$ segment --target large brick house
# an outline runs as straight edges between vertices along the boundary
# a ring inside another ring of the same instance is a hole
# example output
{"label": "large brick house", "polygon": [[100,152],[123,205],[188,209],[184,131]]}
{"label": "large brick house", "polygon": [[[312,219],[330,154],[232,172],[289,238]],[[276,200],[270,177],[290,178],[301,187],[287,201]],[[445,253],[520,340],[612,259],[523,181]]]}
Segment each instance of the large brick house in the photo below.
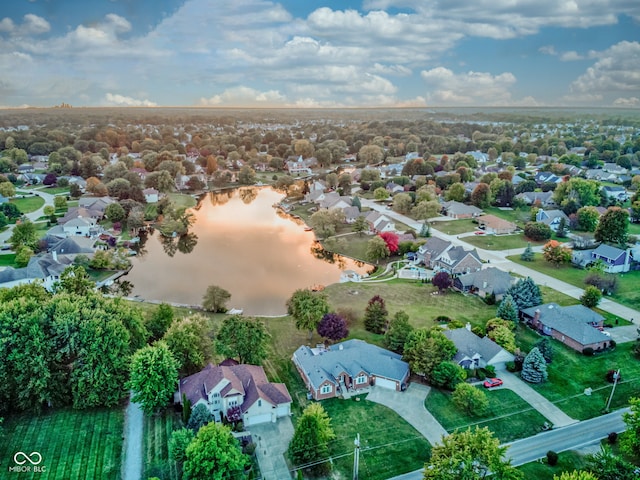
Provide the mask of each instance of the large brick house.
{"label": "large brick house", "polygon": [[294,352],[292,360],[309,391],[312,398],[316,400],[322,400],[374,385],[380,387],[401,391],[406,388],[409,377],[409,367],[407,363],[401,360],[401,356],[395,353],[357,339],[352,339],[326,348],[322,347],[312,348],[308,346],[301,346]]}
{"label": "large brick house", "polygon": [[582,352],[584,348],[590,347],[595,351],[600,351],[610,346],[610,338],[602,332],[604,318],[592,310],[582,305],[576,305],[561,307],[555,303],[548,303],[521,310],[520,314],[523,321],[543,335],[548,335],[563,343],[577,351]]}
{"label": "large brick house", "polygon": [[430,237],[419,249],[417,255],[418,261],[422,263],[429,268],[435,270],[443,270],[452,275],[462,274],[479,271],[482,267],[482,262],[476,249],[466,250],[461,246],[454,246],[453,243],[438,237]]}

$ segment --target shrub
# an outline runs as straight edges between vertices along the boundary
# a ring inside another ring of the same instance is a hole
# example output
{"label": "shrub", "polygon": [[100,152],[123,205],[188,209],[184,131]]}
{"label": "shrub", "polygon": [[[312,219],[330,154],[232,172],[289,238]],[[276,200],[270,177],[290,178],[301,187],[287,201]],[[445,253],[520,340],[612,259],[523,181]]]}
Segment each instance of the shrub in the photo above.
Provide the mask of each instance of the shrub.
{"label": "shrub", "polygon": [[484,302],[488,305],[494,305],[496,302],[496,298],[494,293],[493,292],[490,294],[486,294],[484,300]]}
{"label": "shrub", "polygon": [[495,377],[496,375],[495,366],[491,365],[487,365],[484,369],[485,374],[489,377]]}
{"label": "shrub", "polygon": [[618,435],[617,432],[611,432],[610,434],[609,432],[607,439],[609,443],[610,444],[612,445],[616,443],[618,439]]}
{"label": "shrub", "polygon": [[558,455],[556,452],[549,450],[546,455],[547,457],[547,462],[550,466],[554,466],[557,464],[558,460]]}
{"label": "shrub", "polygon": [[453,320],[449,317],[444,315],[440,315],[436,317],[435,316],[434,322],[437,323],[448,323],[452,321]]}
{"label": "shrub", "polygon": [[541,222],[530,222],[525,225],[524,230],[524,235],[529,239],[536,241],[543,241],[547,240],[551,238],[552,234],[551,228],[547,225]]}
{"label": "shrub", "polygon": [[588,356],[593,356],[594,352],[593,348],[589,347],[585,347],[582,351],[583,355]]}
{"label": "shrub", "polygon": [[[614,370],[612,369],[607,372],[605,376],[607,381],[610,383],[613,383],[614,381],[614,375],[616,374],[616,370]],[[622,380],[621,375],[619,375],[618,380],[620,381]]]}
{"label": "shrub", "polygon": [[486,375],[484,371],[480,369],[477,369],[475,373],[475,377],[479,379],[477,380],[483,381],[486,379]]}
{"label": "shrub", "polygon": [[479,325],[475,325],[477,326],[472,327],[472,333],[480,337],[484,337],[486,333],[483,327]]}
{"label": "shrub", "polygon": [[516,366],[515,362],[511,361],[507,362],[506,363],[506,369],[510,372],[516,372]]}
{"label": "shrub", "polygon": [[253,455],[256,449],[256,444],[253,442],[249,442],[244,448],[244,453],[251,456],[252,455]]}
{"label": "shrub", "polygon": [[614,349],[616,347],[617,343],[616,344],[615,340],[610,340],[609,343],[609,347],[610,349]]}

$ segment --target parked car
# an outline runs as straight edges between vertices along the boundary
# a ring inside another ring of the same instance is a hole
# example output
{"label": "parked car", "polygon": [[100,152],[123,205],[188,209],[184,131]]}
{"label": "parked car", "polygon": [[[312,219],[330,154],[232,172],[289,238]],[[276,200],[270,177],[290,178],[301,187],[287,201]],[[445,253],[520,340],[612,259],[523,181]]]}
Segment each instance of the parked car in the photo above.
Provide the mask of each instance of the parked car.
{"label": "parked car", "polygon": [[487,232],[480,230],[476,231],[473,233],[476,235],[483,235]]}
{"label": "parked car", "polygon": [[503,382],[502,380],[498,378],[489,378],[484,381],[483,386],[486,388],[490,388],[500,386],[504,383]]}

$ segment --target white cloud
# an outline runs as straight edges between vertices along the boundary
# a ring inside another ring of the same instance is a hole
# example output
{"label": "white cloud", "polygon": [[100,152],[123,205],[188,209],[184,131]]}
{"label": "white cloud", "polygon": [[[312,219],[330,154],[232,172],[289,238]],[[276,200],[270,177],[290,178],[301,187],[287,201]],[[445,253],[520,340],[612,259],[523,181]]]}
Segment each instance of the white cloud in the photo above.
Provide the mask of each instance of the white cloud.
{"label": "white cloud", "polygon": [[36,35],[48,32],[51,28],[49,22],[43,18],[33,14],[26,14],[24,17],[24,21],[21,27],[21,33],[27,35]]}
{"label": "white cloud", "polygon": [[603,96],[623,92],[636,92],[640,91],[640,47],[640,42],[622,41],[601,52],[593,54],[599,59],[571,84],[570,89],[573,94],[582,94]]}
{"label": "white cloud", "polygon": [[572,61],[583,60],[585,57],[577,52],[575,51],[569,51],[562,53],[559,57],[561,61]]}
{"label": "white cloud", "polygon": [[553,56],[558,55],[558,53],[553,45],[545,45],[547,46],[543,46],[538,49],[539,52],[544,54]]}
{"label": "white cloud", "polygon": [[510,71],[495,75],[485,72],[476,72],[472,71],[458,74],[444,67],[437,67],[430,70],[424,70],[420,73],[422,78],[430,88],[426,97],[430,104],[498,105],[504,105],[509,103],[511,99],[511,94],[509,90],[516,82],[515,76]]}
{"label": "white cloud", "polygon": [[617,107],[631,107],[635,108],[640,107],[640,98],[636,97],[632,97],[624,98],[620,97],[622,98],[618,98],[613,101],[613,105]]}
{"label": "white cloud", "polygon": [[0,21],[0,32],[11,32],[15,29],[15,25],[11,18],[6,17],[1,20]]}
{"label": "white cloud", "polygon": [[286,99],[279,91],[273,90],[262,92],[252,88],[244,86],[238,86],[226,90],[222,93],[208,98],[200,98],[200,104],[206,106],[249,106],[253,105],[266,106],[284,106]]}
{"label": "white cloud", "polygon": [[146,99],[142,100],[136,99],[132,97],[120,95],[121,94],[106,93],[105,100],[108,105],[123,106],[131,106],[129,107],[138,106],[153,107],[157,106],[157,104]]}

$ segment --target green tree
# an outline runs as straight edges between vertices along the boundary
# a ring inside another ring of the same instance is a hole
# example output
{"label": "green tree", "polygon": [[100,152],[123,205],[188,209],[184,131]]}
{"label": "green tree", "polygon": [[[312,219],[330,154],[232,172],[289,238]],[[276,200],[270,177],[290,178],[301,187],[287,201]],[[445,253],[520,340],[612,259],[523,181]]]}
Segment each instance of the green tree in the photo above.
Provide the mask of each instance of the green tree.
{"label": "green tree", "polygon": [[622,434],[620,443],[623,451],[630,455],[636,456],[640,455],[640,397],[633,397],[629,399],[630,411],[623,414],[623,420],[627,427],[626,431]]}
{"label": "green tree", "polygon": [[528,382],[533,383],[541,383],[547,379],[547,364],[542,354],[538,348],[534,347],[525,358],[523,364],[521,375],[522,378]]}
{"label": "green tree", "polygon": [[146,175],[145,179],[144,184],[146,188],[154,188],[160,192],[164,193],[169,192],[173,190],[175,184],[174,179],[171,175],[167,170],[161,170],[159,171],[153,171]]}
{"label": "green tree", "polygon": [[287,308],[288,314],[293,316],[297,329],[309,331],[309,341],[312,338],[313,332],[324,315],[329,312],[329,305],[324,294],[317,292],[313,292],[307,289],[298,289],[292,295],[287,302]]}
{"label": "green tree", "polygon": [[204,296],[202,306],[204,310],[216,313],[221,312],[226,312],[226,303],[231,298],[231,294],[220,286],[212,285],[208,287]]}
{"label": "green tree", "polygon": [[184,472],[189,479],[198,480],[221,480],[246,478],[243,471],[250,463],[249,457],[242,453],[238,440],[233,436],[229,427],[218,423],[212,422],[200,429],[195,437],[188,446],[185,453]]}
{"label": "green tree", "polygon": [[547,262],[551,263],[557,268],[559,265],[569,263],[571,260],[571,249],[562,244],[555,240],[550,240],[544,245],[543,250],[543,256]]}
{"label": "green tree", "polygon": [[594,454],[588,454],[585,456],[586,462],[586,469],[596,475],[598,480],[636,480],[637,476],[634,472],[636,468],[634,465],[626,461],[620,456],[613,453],[611,448],[605,445],[600,445],[600,451]]}
{"label": "green tree", "polygon": [[599,477],[589,472],[583,471],[579,471],[575,470],[571,472],[563,472],[559,475],[554,475],[553,479],[556,480],[599,480]]}
{"label": "green tree", "polygon": [[432,385],[450,390],[454,390],[458,384],[466,379],[466,372],[464,368],[454,362],[448,361],[444,361],[437,365],[432,372],[431,381]]}
{"label": "green tree", "polygon": [[430,329],[424,328],[413,330],[409,335],[405,344],[403,357],[410,365],[412,371],[429,379],[433,371],[437,365],[444,361],[451,360],[455,354],[457,350],[453,342],[446,337],[439,328],[435,327]]}
{"label": "green tree", "polygon": [[176,389],[178,378],[178,371],[179,365],[165,342],[159,341],[151,346],[146,346],[137,351],[133,356],[131,363],[130,378],[128,386],[133,392],[132,401],[140,403],[143,411],[149,415],[154,413],[160,408],[166,405]]}
{"label": "green tree", "polygon": [[369,164],[377,164],[383,161],[384,157],[384,151],[380,146],[376,145],[366,145],[361,147],[358,153],[358,157],[360,161]]}
{"label": "green tree", "polygon": [[485,183],[479,183],[472,192],[471,196],[471,200],[472,204],[479,208],[485,208],[489,207],[492,201],[492,197],[491,190],[489,185]]}
{"label": "green tree", "polygon": [[385,305],[385,301],[380,296],[376,295],[370,299],[365,310],[364,319],[365,330],[375,333],[380,334],[385,333],[388,319],[388,312]]}
{"label": "green tree", "polygon": [[567,226],[566,221],[564,217],[561,217],[557,227],[556,234],[557,238],[566,238],[567,236]]}
{"label": "green tree", "polygon": [[446,193],[446,199],[449,201],[454,201],[461,202],[464,200],[466,193],[466,189],[462,183],[457,182],[457,183],[452,184],[449,188]]}
{"label": "green tree", "polygon": [[584,288],[583,294],[580,298],[581,303],[586,307],[591,308],[595,308],[599,303],[602,297],[602,293],[600,289],[593,285],[589,285]]}
{"label": "green tree", "polygon": [[200,403],[193,408],[188,420],[187,424],[187,428],[195,434],[204,426],[214,421],[215,419],[211,413],[206,405]]}
{"label": "green tree", "polygon": [[0,196],[5,196],[3,197],[11,198],[15,196],[16,192],[15,186],[10,182],[6,181],[8,182],[1,182],[0,185]]}
{"label": "green tree", "polygon": [[403,353],[405,344],[410,334],[413,330],[413,328],[409,322],[409,316],[403,311],[398,311],[393,316],[385,333],[385,337],[384,341],[386,347],[395,352],[401,354]]}
{"label": "green tree", "polygon": [[[329,450],[328,443],[335,438],[330,419],[320,403],[313,403],[306,407],[296,424],[294,435],[288,447],[288,455],[295,469],[296,467],[315,463],[329,458]],[[326,461],[304,469],[315,475],[325,475],[331,470],[331,464]]]}
{"label": "green tree", "polygon": [[534,259],[534,253],[531,247],[531,245],[529,241],[524,251],[521,255],[521,260],[528,262],[532,262]]}
{"label": "green tree", "polygon": [[212,353],[212,343],[209,336],[207,319],[202,315],[198,314],[194,314],[172,322],[163,337],[163,338],[179,365],[179,372],[189,375],[201,370]]}
{"label": "green tree", "polygon": [[[512,322],[504,320],[503,323],[496,325],[492,328],[487,327],[487,336],[497,344],[509,352],[514,352],[516,349],[515,335],[511,328],[513,326]],[[486,325],[489,325],[490,320]]]}
{"label": "green tree", "polygon": [[67,207],[67,202],[65,197],[63,196],[55,196],[54,199],[54,206],[56,210],[65,210]]}
{"label": "green tree", "polygon": [[410,195],[406,193],[397,193],[393,198],[393,210],[401,214],[405,215],[409,213],[413,205],[413,201]]}
{"label": "green tree", "polygon": [[597,209],[593,206],[587,206],[579,208],[576,213],[577,225],[577,229],[588,232],[595,232],[599,221],[600,215]]}
{"label": "green tree", "polygon": [[525,279],[521,279],[509,288],[506,294],[511,295],[519,310],[542,304],[542,297],[539,286],[529,277]]}
{"label": "green tree", "polygon": [[61,292],[66,292],[82,296],[87,294],[95,289],[95,284],[89,277],[85,269],[81,266],[69,266],[64,270],[60,276],[59,281],[54,284],[54,289],[56,293]]}
{"label": "green tree", "polygon": [[542,241],[547,240],[551,237],[553,232],[549,226],[544,223],[540,222],[527,222],[524,228],[524,233],[525,237],[534,241]]}
{"label": "green tree", "polygon": [[172,431],[168,446],[170,458],[176,461],[182,468],[182,464],[186,458],[186,450],[188,446],[194,438],[195,436],[192,430],[187,428],[182,428]]}
{"label": "green tree", "polygon": [[145,322],[146,328],[150,335],[150,341],[152,342],[161,339],[171,324],[174,318],[174,311],[172,306],[166,303],[161,303],[150,314]]}
{"label": "green tree", "polygon": [[321,209],[313,213],[309,220],[310,224],[320,236],[325,237],[333,236],[338,225],[344,222],[344,213],[338,209]]}
{"label": "green tree", "polygon": [[629,216],[629,212],[625,209],[618,207],[609,207],[602,216],[595,231],[595,241],[622,245],[626,244],[628,236]]}
{"label": "green tree", "polygon": [[360,235],[361,237],[364,232],[368,231],[369,227],[367,222],[364,216],[360,215],[356,219],[352,225],[353,232],[358,233],[359,237]]}
{"label": "green tree", "polygon": [[16,252],[15,261],[16,265],[20,268],[26,267],[28,264],[31,258],[34,254],[33,250],[27,246],[24,245],[19,247],[19,248]]}
{"label": "green tree", "polygon": [[452,400],[457,407],[469,415],[480,415],[485,411],[488,406],[488,399],[485,393],[477,387],[464,382],[456,384],[452,396]]}
{"label": "green tree", "polygon": [[452,480],[456,479],[473,480],[485,478],[490,471],[496,479],[505,480],[522,480],[523,474],[512,466],[509,460],[504,459],[508,447],[500,446],[500,442],[487,427],[477,428],[464,431],[457,431],[443,438],[441,443],[433,447],[430,460],[425,464],[424,475],[424,480]]}
{"label": "green tree", "polygon": [[261,365],[267,357],[267,347],[269,339],[269,335],[263,322],[250,317],[244,317],[237,315],[233,315],[225,318],[216,337],[216,349],[218,354],[225,357],[238,359],[239,363],[246,364]]}
{"label": "green tree", "polygon": [[112,222],[120,222],[126,219],[126,213],[123,207],[118,203],[112,203],[106,207],[105,212],[105,216]]}
{"label": "green tree", "polygon": [[28,219],[24,218],[21,222],[16,224],[8,241],[11,244],[12,250],[17,251],[22,246],[26,246],[35,251],[38,241],[38,237],[35,224]]}
{"label": "green tree", "polygon": [[429,224],[425,221],[422,224],[421,230],[420,231],[419,236],[425,238],[429,238],[431,235],[431,229]]}
{"label": "green tree", "polygon": [[374,190],[374,199],[377,201],[382,201],[386,200],[389,196],[389,192],[383,187],[379,187]]}
{"label": "green tree", "polygon": [[437,216],[441,209],[441,206],[438,201],[435,200],[431,201],[419,201],[413,209],[412,208],[411,215],[417,220],[424,220],[433,217]]}
{"label": "green tree", "polygon": [[551,363],[553,358],[553,348],[551,342],[548,337],[543,337],[534,345],[540,352],[544,358],[547,363]]}
{"label": "green tree", "polygon": [[238,174],[238,180],[240,184],[247,185],[253,185],[256,183],[257,179],[255,170],[249,166],[245,164],[240,170]]}
{"label": "green tree", "polygon": [[517,323],[518,321],[518,308],[512,296],[507,293],[503,298],[497,310],[496,315],[499,318]]}
{"label": "green tree", "polygon": [[365,256],[369,261],[375,261],[377,266],[380,259],[387,258],[390,254],[390,252],[386,242],[379,236],[377,235],[367,242],[367,247],[366,251]]}

